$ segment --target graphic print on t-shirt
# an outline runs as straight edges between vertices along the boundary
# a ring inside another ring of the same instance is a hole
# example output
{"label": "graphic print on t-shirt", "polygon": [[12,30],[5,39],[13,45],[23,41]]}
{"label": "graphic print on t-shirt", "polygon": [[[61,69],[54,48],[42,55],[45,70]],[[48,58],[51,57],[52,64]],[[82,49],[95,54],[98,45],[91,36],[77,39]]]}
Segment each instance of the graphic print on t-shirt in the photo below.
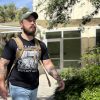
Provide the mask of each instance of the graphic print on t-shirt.
{"label": "graphic print on t-shirt", "polygon": [[38,52],[35,48],[34,50],[35,46],[31,46],[31,49],[33,50],[29,50],[30,47],[26,47],[28,48],[24,47],[26,48],[24,52],[23,50],[23,53],[21,57],[22,58],[18,60],[18,67],[17,65],[18,71],[23,72],[33,72],[37,71],[38,67],[39,55],[39,50]]}

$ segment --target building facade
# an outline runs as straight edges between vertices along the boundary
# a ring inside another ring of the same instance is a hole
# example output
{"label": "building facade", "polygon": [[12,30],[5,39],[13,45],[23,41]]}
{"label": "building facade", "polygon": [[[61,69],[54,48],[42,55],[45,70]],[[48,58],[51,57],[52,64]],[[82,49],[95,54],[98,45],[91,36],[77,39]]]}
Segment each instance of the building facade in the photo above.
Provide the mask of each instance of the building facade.
{"label": "building facade", "polygon": [[[90,0],[79,0],[81,1],[74,6],[73,5],[71,16],[71,20],[70,24],[64,27],[56,27],[55,29],[47,30],[46,33],[45,37],[47,42],[48,49],[50,54],[50,56],[57,68],[77,67],[79,67],[81,66],[81,57],[87,50],[96,46],[96,45],[100,45],[100,10],[98,14],[93,16],[92,21],[87,24],[83,26],[83,31],[80,31],[80,27],[79,26],[83,15],[84,16],[85,16],[91,13],[95,10],[95,7],[88,1]],[[44,20],[45,22],[45,10],[44,10],[40,12],[40,9],[43,9],[46,5],[47,2],[46,2],[41,5],[39,9],[38,6],[36,10],[39,14],[39,20]],[[40,3],[44,0],[38,0],[37,4],[36,4],[37,6],[40,1]]]}

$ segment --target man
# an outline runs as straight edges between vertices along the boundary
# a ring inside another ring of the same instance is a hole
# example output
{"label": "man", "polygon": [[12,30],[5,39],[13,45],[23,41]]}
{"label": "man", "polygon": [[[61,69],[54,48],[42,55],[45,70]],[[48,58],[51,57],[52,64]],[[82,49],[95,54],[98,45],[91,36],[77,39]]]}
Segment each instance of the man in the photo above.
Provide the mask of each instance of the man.
{"label": "man", "polygon": [[[12,98],[12,100],[36,100],[37,96],[37,90],[39,83],[39,77],[38,64],[39,59],[42,60],[42,62],[44,66],[48,72],[53,78],[57,80],[59,87],[59,91],[63,90],[65,86],[65,85],[62,79],[61,79],[52,62],[48,55],[48,51],[44,43],[38,40],[41,48],[41,57],[39,58],[39,52],[37,51],[31,51],[28,49],[36,47],[35,46],[35,39],[36,25],[36,21],[38,17],[38,14],[35,12],[28,12],[24,14],[23,15],[20,20],[20,24],[22,31],[22,32],[19,36],[20,40],[23,42],[24,48],[26,48],[25,52],[24,50],[22,56],[17,61],[9,77],[9,84],[10,94]],[[6,68],[8,68],[9,69],[13,63],[16,57],[16,52],[18,48],[16,42],[12,39],[6,44],[1,57],[0,62],[0,95],[5,99],[3,100],[7,100],[7,94],[8,96],[7,90],[5,86],[5,78]],[[35,58],[37,59],[34,59]]]}

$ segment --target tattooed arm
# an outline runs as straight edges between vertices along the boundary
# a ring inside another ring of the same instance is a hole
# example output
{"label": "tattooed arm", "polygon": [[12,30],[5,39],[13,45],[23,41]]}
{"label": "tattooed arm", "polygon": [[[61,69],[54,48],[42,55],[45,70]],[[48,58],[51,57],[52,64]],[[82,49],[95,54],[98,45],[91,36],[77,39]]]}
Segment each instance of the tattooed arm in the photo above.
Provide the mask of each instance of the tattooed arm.
{"label": "tattooed arm", "polygon": [[6,100],[7,98],[7,90],[5,86],[5,77],[7,66],[9,62],[10,61],[3,58],[1,58],[0,61],[0,95]]}
{"label": "tattooed arm", "polygon": [[55,69],[53,64],[51,60],[52,59],[46,59],[48,60],[43,60],[43,64],[49,74],[50,75],[55,79],[57,80],[59,87],[59,91],[63,90],[65,88],[65,84],[63,80],[61,78],[59,74],[56,69]]}

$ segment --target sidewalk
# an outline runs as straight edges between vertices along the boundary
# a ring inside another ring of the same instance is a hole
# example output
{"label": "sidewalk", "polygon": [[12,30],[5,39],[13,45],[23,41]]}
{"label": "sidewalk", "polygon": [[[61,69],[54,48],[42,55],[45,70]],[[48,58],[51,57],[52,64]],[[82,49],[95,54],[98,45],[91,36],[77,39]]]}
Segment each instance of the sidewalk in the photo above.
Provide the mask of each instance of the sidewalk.
{"label": "sidewalk", "polygon": [[[51,77],[49,76],[51,83],[51,87],[48,86],[48,84],[45,74],[41,74],[39,79],[40,83],[38,90],[38,96],[37,94],[38,100],[52,100],[53,99],[53,95],[56,87],[57,87],[56,81]],[[9,100],[11,100],[10,96],[8,99]],[[0,100],[4,100],[2,99],[0,99]]]}

